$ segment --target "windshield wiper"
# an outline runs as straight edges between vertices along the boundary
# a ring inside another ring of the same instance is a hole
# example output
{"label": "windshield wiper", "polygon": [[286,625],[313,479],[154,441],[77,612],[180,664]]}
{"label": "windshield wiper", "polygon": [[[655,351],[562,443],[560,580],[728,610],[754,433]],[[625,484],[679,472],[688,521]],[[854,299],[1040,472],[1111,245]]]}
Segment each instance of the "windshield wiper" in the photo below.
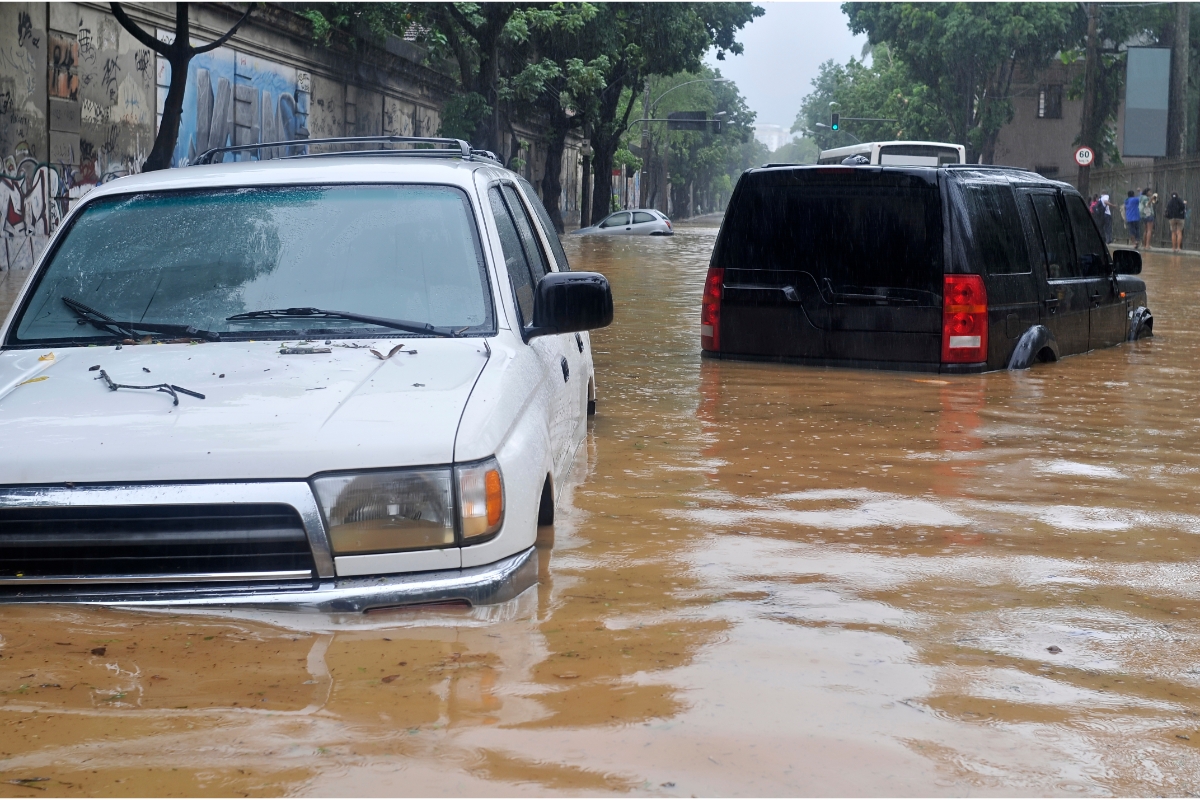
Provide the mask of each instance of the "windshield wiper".
{"label": "windshield wiper", "polygon": [[301,319],[305,318],[334,319],[361,322],[404,331],[412,333],[425,334],[444,337],[457,337],[471,326],[467,326],[457,330],[434,326],[427,323],[377,317],[354,313],[320,309],[309,307],[270,309],[242,313],[227,317],[225,321],[234,321],[260,319]]}
{"label": "windshield wiper", "polygon": [[136,338],[139,330],[145,332],[171,334],[178,336],[203,338],[209,341],[218,341],[221,334],[187,325],[164,323],[150,323],[119,321],[72,298],[62,297],[64,303],[80,320],[91,324],[102,331],[123,337]]}

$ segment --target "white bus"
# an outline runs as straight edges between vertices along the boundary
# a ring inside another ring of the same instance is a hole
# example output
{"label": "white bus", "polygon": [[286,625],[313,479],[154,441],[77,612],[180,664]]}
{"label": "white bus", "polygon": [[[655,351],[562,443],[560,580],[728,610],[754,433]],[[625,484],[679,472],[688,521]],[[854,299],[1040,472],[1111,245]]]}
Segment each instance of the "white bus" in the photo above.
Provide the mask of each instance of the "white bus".
{"label": "white bus", "polygon": [[855,156],[865,157],[870,165],[897,166],[942,166],[948,164],[966,164],[965,146],[947,143],[919,141],[888,141],[884,142],[868,142],[821,151],[818,165],[841,165],[844,159]]}

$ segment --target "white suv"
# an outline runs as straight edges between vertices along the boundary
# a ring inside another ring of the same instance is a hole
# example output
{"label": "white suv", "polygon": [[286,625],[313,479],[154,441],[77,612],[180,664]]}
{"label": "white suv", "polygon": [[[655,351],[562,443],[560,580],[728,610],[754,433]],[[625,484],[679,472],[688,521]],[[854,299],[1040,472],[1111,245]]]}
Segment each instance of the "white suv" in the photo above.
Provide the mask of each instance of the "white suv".
{"label": "white suv", "polygon": [[[230,605],[347,612],[427,602],[499,603],[536,582],[536,527],[551,522],[556,500],[595,404],[595,379],[587,331],[612,321],[612,297],[603,275],[570,271],[560,242],[530,184],[462,141],[384,138],[311,141],[297,154],[296,144],[223,148],[200,157],[201,165],[122,178],[92,191],[64,221],[0,330],[0,601]],[[258,148],[268,158],[205,165]],[[316,153],[348,144],[359,151]]]}

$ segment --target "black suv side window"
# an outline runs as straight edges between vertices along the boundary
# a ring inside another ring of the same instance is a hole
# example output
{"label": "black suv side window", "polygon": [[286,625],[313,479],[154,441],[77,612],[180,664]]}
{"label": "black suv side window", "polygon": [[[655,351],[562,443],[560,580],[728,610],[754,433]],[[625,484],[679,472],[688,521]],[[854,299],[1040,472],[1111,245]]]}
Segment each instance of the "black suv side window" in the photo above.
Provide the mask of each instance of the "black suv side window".
{"label": "black suv side window", "polygon": [[1073,231],[1080,272],[1085,277],[1105,276],[1108,272],[1105,258],[1106,248],[1092,218],[1081,197],[1073,195],[1064,195],[1065,200]]}
{"label": "black suv side window", "polygon": [[1076,277],[1069,232],[1055,196],[1050,194],[1032,194],[1029,198],[1040,231],[1047,276],[1048,280],[1055,280]]}
{"label": "black suv side window", "polygon": [[522,318],[521,324],[526,327],[533,322],[534,286],[536,282],[530,268],[530,263],[515,224],[498,186],[492,186],[488,192],[489,200],[495,221],[518,309]]}
{"label": "black suv side window", "polygon": [[1025,238],[1022,234],[1022,224],[1013,190],[1009,185],[983,183],[964,186],[977,253],[990,274],[1018,274],[1030,272],[1030,262],[1026,249]]}

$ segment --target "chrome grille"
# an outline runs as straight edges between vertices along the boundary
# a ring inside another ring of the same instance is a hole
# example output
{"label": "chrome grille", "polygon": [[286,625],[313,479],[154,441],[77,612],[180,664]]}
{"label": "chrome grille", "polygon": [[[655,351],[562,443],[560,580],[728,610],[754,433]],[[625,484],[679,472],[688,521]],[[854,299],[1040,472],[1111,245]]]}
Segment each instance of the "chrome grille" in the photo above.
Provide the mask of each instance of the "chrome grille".
{"label": "chrome grille", "polygon": [[173,583],[193,581],[239,581],[305,579],[314,576],[314,557],[299,513],[288,505],[260,503],[172,505],[54,506],[0,507],[0,584],[104,583]]}

